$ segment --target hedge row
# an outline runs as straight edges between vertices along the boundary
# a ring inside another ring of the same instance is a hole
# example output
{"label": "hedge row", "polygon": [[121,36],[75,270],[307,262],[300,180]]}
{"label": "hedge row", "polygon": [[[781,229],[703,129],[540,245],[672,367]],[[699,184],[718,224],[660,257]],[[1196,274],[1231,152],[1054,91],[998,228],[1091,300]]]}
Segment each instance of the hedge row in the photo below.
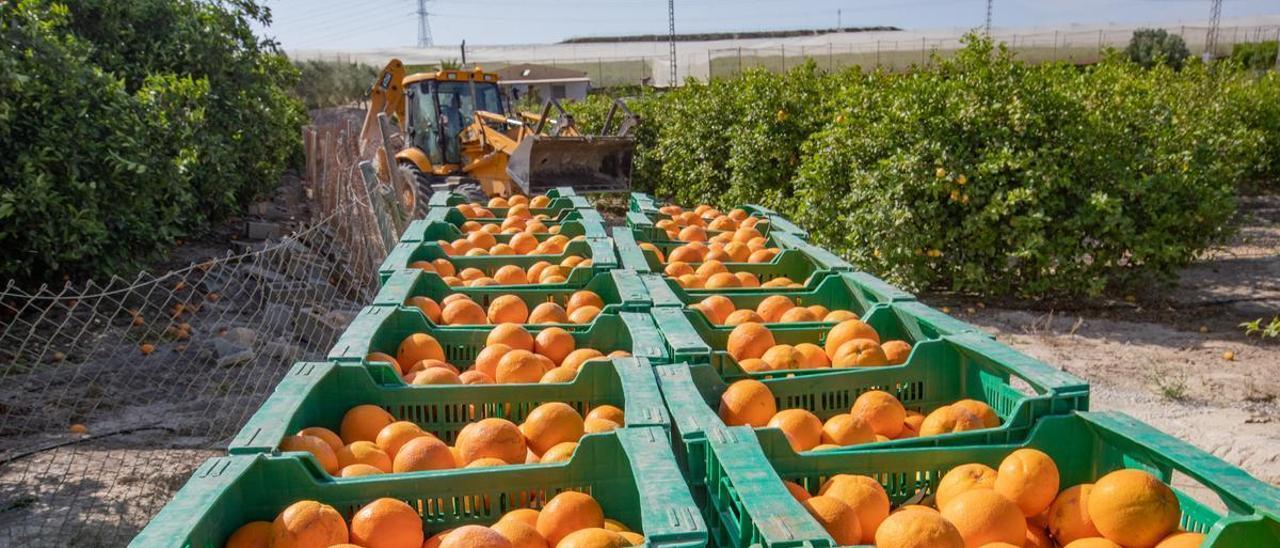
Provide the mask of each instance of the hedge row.
{"label": "hedge row", "polygon": [[24,283],[57,282],[62,276],[79,277],[124,272],[167,249],[173,242],[237,211],[248,201],[275,188],[284,169],[301,154],[298,128],[306,118],[299,102],[288,94],[298,72],[270,43],[261,43],[252,30],[251,21],[269,22],[269,15],[252,1],[142,0],[126,2],[103,0],[19,0],[0,5],[0,118],[0,279],[15,278]]}
{"label": "hedge row", "polygon": [[[641,96],[630,103],[645,117],[636,166],[636,187],[686,203],[761,203],[787,214],[810,231],[815,240],[893,282],[915,289],[943,289],[978,294],[1065,298],[1128,290],[1156,279],[1166,279],[1229,233],[1237,184],[1280,179],[1280,80],[1275,73],[1260,76],[1223,63],[1211,69],[1193,60],[1178,72],[1163,65],[1146,70],[1115,54],[1094,67],[1021,63],[1006,49],[973,36],[958,56],[934,61],[935,68],[903,75],[850,71],[827,76],[810,64],[780,75],[759,71],[707,83],[694,82],[667,94]],[[582,119],[594,119],[602,106],[590,103],[579,106]]]}

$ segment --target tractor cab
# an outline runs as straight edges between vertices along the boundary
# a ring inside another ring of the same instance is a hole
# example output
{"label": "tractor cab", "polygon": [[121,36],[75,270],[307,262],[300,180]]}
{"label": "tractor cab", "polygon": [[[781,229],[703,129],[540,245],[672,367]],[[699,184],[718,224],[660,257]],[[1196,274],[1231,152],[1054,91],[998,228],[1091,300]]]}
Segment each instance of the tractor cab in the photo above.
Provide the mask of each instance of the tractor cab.
{"label": "tractor cab", "polygon": [[464,70],[443,70],[432,73],[421,73],[405,76],[403,84],[406,96],[406,114],[405,127],[410,144],[423,151],[434,166],[463,165],[460,134],[472,124],[477,111],[496,113],[506,113],[497,83],[497,75],[476,70],[472,71]]}

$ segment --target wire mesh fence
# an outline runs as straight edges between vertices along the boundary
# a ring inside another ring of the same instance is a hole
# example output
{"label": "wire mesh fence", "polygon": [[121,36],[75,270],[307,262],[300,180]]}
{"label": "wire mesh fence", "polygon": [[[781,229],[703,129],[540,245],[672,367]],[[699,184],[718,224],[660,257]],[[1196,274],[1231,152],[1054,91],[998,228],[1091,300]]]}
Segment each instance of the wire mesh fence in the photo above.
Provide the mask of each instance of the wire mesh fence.
{"label": "wire mesh fence", "polygon": [[306,129],[308,160],[302,191],[309,211],[304,227],[283,239],[160,274],[142,273],[130,279],[24,290],[11,284],[0,289],[0,546],[119,546],[127,543],[205,458],[225,454],[225,445],[262,402],[294,361],[323,358],[345,325],[376,290],[377,268],[387,253],[387,234],[403,227],[387,225],[389,185],[367,179],[358,163],[376,153],[361,154],[355,126]]}

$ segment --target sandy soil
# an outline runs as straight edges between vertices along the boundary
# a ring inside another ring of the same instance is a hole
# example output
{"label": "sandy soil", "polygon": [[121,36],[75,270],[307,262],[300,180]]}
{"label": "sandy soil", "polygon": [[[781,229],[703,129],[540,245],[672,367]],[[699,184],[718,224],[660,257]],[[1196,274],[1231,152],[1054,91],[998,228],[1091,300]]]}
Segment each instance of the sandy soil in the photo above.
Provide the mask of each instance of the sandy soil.
{"label": "sandy soil", "polygon": [[923,299],[995,334],[999,340],[1091,382],[1091,409],[1123,411],[1189,442],[1275,485],[1280,482],[1280,343],[1243,335],[1239,322],[1280,315],[1280,196],[1242,198],[1239,237],[1185,270],[1172,287],[1156,288],[1130,302],[1105,303],[1064,310],[1035,306],[995,305],[948,296],[927,296]]}

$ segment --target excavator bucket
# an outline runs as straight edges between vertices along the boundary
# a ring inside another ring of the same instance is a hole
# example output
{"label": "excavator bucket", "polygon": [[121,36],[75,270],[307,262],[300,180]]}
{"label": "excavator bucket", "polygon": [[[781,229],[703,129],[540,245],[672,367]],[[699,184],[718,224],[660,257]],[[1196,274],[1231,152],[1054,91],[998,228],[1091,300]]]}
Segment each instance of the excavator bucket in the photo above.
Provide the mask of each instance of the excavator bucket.
{"label": "excavator bucket", "polygon": [[523,193],[530,195],[543,194],[556,186],[570,186],[580,193],[593,192],[628,192],[631,187],[632,164],[635,142],[631,136],[565,136],[531,135],[521,141],[510,156],[507,167],[508,174]]}

